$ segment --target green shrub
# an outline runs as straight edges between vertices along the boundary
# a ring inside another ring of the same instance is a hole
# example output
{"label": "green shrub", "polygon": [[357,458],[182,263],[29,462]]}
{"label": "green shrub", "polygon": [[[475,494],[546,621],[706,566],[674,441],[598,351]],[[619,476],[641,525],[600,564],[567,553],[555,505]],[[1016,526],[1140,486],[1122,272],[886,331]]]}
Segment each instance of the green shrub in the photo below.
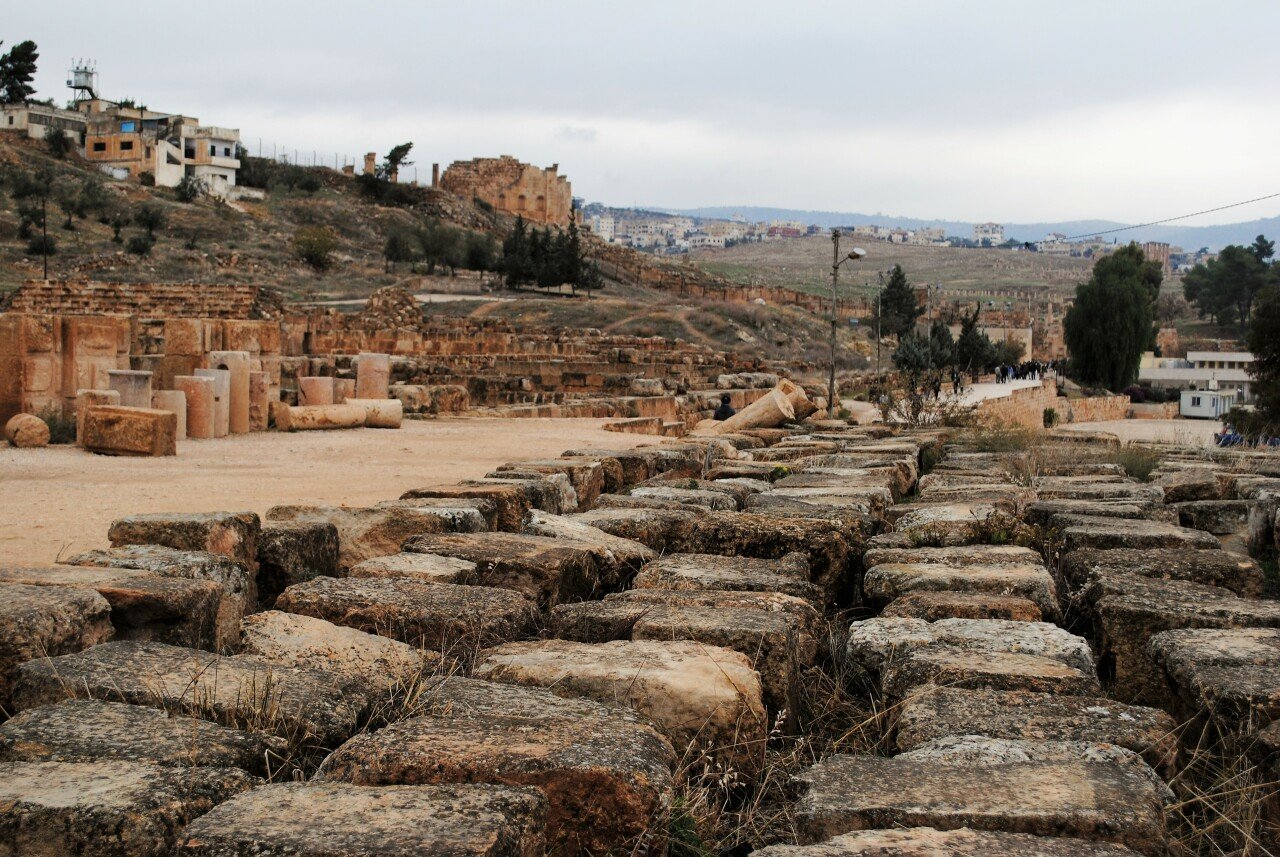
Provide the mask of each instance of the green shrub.
{"label": "green shrub", "polygon": [[186,175],[175,188],[175,193],[178,199],[185,203],[192,203],[206,195],[208,191],[205,181],[193,175]]}
{"label": "green shrub", "polygon": [[56,241],[52,236],[38,235],[34,235],[29,240],[26,247],[26,253],[29,255],[42,256],[54,256],[57,252],[57,245]]}
{"label": "green shrub", "polygon": [[1059,421],[1059,416],[1055,408],[1051,407],[1046,407],[1043,412],[1043,424],[1046,429],[1055,427]]}
{"label": "green shrub", "polygon": [[336,247],[336,238],[328,228],[320,226],[308,226],[298,230],[293,239],[293,249],[298,258],[316,270],[320,271],[328,269],[332,263],[331,255]]}
{"label": "green shrub", "polygon": [[1032,448],[1039,439],[1039,431],[1022,426],[1010,425],[995,426],[979,426],[973,433],[973,446],[977,452],[1008,452],[1025,451]]}
{"label": "green shrub", "polygon": [[147,235],[143,234],[134,236],[129,239],[126,246],[127,252],[134,255],[143,256],[149,255],[154,245],[154,239]]}
{"label": "green shrub", "polygon": [[1129,445],[1116,450],[1113,456],[1113,463],[1119,464],[1130,477],[1143,481],[1149,481],[1151,474],[1161,464],[1161,457],[1159,453],[1149,448]]}

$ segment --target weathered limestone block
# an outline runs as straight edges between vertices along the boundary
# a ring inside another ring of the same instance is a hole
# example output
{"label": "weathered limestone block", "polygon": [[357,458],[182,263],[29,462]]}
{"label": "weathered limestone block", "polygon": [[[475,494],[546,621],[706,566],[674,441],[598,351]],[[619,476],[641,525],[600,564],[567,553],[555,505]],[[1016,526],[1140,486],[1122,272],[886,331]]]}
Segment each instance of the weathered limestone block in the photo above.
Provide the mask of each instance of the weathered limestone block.
{"label": "weathered limestone block", "polygon": [[874,531],[875,526],[869,503],[844,497],[816,496],[794,497],[780,496],[773,492],[765,492],[748,498],[746,510],[753,513],[775,517],[792,517],[834,521],[853,531]]}
{"label": "weathered limestone block", "polygon": [[0,589],[0,705],[10,711],[9,701],[16,672],[20,664],[34,659],[80,651],[111,639],[113,630],[109,617],[111,608],[108,602],[95,592],[87,590],[17,584],[1,584]]}
{"label": "weathered limestone block", "polygon": [[343,573],[362,561],[399,552],[403,544],[411,538],[422,534],[459,531],[470,532],[486,529],[485,521],[479,510],[462,502],[456,504],[434,507],[381,506],[375,507],[314,506],[277,506],[267,510],[266,519],[272,523],[294,523],[331,524],[337,529],[339,546],[339,568]]}
{"label": "weathered limestone block", "polygon": [[364,408],[365,414],[363,425],[367,428],[394,429],[400,428],[403,420],[403,405],[399,400],[389,399],[348,398],[344,404]]}
{"label": "weathered limestone block", "polygon": [[[253,575],[242,563],[222,555],[201,550],[182,550],[150,544],[137,544],[81,553],[65,561],[67,565],[135,569],[164,577],[213,582],[222,589],[216,622],[216,640],[219,651],[233,651],[238,642],[241,617],[257,609]],[[225,546],[226,542],[216,539],[209,543],[215,547]]]}
{"label": "weathered limestone block", "polygon": [[111,605],[110,621],[117,639],[164,642],[168,644],[213,649],[217,646],[217,619],[223,590],[217,584],[206,580],[188,580],[163,577],[143,571],[115,568],[68,567],[28,568],[0,566],[0,582],[39,586],[68,587],[95,591]]}
{"label": "weathered limestone block", "polygon": [[1165,502],[1171,504],[1192,501],[1204,501],[1221,499],[1223,489],[1215,471],[1203,468],[1194,468],[1161,473],[1157,482],[1164,492]]}
{"label": "weathered limestone block", "polygon": [[275,783],[241,795],[188,824],[177,853],[189,857],[360,857],[375,854],[400,855],[449,855],[453,857],[542,857],[547,800],[535,789],[488,785],[358,786],[340,782]]}
{"label": "weathered limestone block", "polygon": [[266,776],[285,759],[287,743],[279,737],[227,728],[196,718],[172,715],[154,708],[88,699],[69,699],[59,703],[27,709],[0,726],[0,762],[76,762],[114,760],[148,763],[168,767],[236,767],[258,776]]}
{"label": "weathered limestone block", "polygon": [[298,406],[326,406],[335,404],[335,387],[334,378],[327,376],[309,376],[298,378]]}
{"label": "weathered limestone block", "polygon": [[186,824],[236,794],[254,788],[260,781],[242,771],[230,768],[176,768],[119,760],[88,762],[14,762],[0,765],[0,841],[8,854],[54,855],[89,854],[107,857],[168,857]]}
{"label": "weathered limestone block", "polygon": [[953,546],[971,544],[978,536],[978,529],[987,519],[1001,511],[1008,512],[988,503],[969,503],[927,504],[904,504],[896,508],[894,512],[901,512],[909,506],[909,510],[892,522],[895,530],[908,535],[912,540],[923,546]]}
{"label": "weathered limestone block", "polygon": [[334,387],[334,404],[343,404],[356,397],[356,390],[355,379],[336,377],[333,379]]}
{"label": "weathered limestone block", "polygon": [[5,425],[4,435],[9,444],[18,448],[38,448],[47,446],[51,436],[49,427],[40,417],[27,413],[20,413],[10,418]]}
{"label": "weathered limestone block", "polygon": [[176,416],[172,412],[151,409],[107,406],[93,406],[86,411],[82,421],[81,444],[87,451],[110,455],[161,456],[176,455]]}
{"label": "weathered limestone block", "polygon": [[356,685],[373,699],[408,690],[426,674],[440,665],[441,657],[387,637],[375,635],[308,616],[272,610],[246,617],[242,629],[242,653],[270,663],[292,667],[302,667],[338,675],[344,683]]}
{"label": "weathered limestone block", "polygon": [[570,450],[561,455],[566,458],[601,460],[611,459],[618,462],[622,469],[622,479],[619,487],[607,486],[606,491],[614,491],[621,487],[633,485],[646,481],[660,474],[667,474],[673,478],[702,478],[706,463],[701,452],[692,448],[678,449],[670,447],[643,446],[627,450],[600,450],[592,449]]}
{"label": "weathered limestone block", "polygon": [[714,510],[735,511],[739,509],[738,503],[730,496],[721,492],[673,487],[650,487],[632,488],[629,496],[670,501],[679,504]]}
{"label": "weathered limestone block", "polygon": [[901,751],[913,750],[932,741],[951,736],[975,735],[1003,739],[1065,741],[1113,744],[1141,755],[1152,767],[1170,777],[1177,771],[1179,751],[1175,720],[1162,710],[1122,704],[1102,697],[941,687],[914,696],[903,703],[895,723],[896,747]]}
{"label": "weathered limestone block", "polygon": [[211,351],[207,358],[211,369],[228,371],[228,395],[227,402],[229,430],[231,434],[240,434],[247,433],[249,429],[251,355],[246,351]]}
{"label": "weathered limestone block", "polygon": [[82,446],[83,417],[88,408],[100,405],[118,406],[120,402],[119,392],[112,390],[80,389],[76,392],[75,408],[76,420],[76,446]]}
{"label": "weathered limestone block", "polygon": [[1109,517],[1157,520],[1169,523],[1177,523],[1176,512],[1162,505],[1147,501],[1076,500],[1059,499],[1055,500],[1042,500],[1028,505],[1024,511],[1024,518],[1030,525],[1059,527],[1072,516]]}
{"label": "weathered limestone block", "polygon": [[872,606],[882,606],[905,593],[946,591],[1004,596],[1009,595],[1025,598],[1035,603],[1046,616],[1053,618],[1058,614],[1057,592],[1052,577],[1039,559],[1022,565],[1004,564],[989,565],[971,564],[956,566],[935,562],[884,563],[867,568],[863,582],[864,599]]}
{"label": "weathered limestone block", "polygon": [[226,437],[230,432],[230,422],[231,406],[230,397],[231,375],[230,370],[198,368],[194,372],[194,376],[211,379],[213,387],[213,425],[214,437]]}
{"label": "weathered limestone block", "polygon": [[588,546],[597,556],[601,570],[616,569],[615,579],[604,584],[608,588],[616,588],[628,580],[646,563],[656,559],[657,553],[640,542],[612,535],[572,517],[554,515],[533,509],[523,530],[524,534],[571,540],[578,545]]}
{"label": "weathered limestone block", "polygon": [[461,658],[478,649],[530,635],[537,613],[534,602],[520,593],[503,588],[432,583],[397,577],[375,578],[320,578],[290,587],[277,599],[278,610],[310,616]]}
{"label": "weathered limestone block", "polygon": [[848,642],[848,654],[853,662],[875,675],[889,662],[911,651],[934,645],[985,654],[1010,653],[1047,657],[1070,665],[1090,674],[1095,666],[1086,640],[1048,623],[1034,623],[998,620],[946,619],[934,622],[902,618],[874,618],[851,624]]}
{"label": "weathered limestone block", "polygon": [[1221,550],[1185,550],[1177,548],[1150,548],[1146,549],[1082,549],[1065,554],[1061,561],[1062,574],[1072,592],[1078,592],[1099,579],[1124,574],[1184,581],[1225,588],[1243,597],[1256,598],[1262,594],[1263,574],[1259,564],[1248,557]]}
{"label": "weathered limestone block", "polygon": [[1251,501],[1237,500],[1200,500],[1173,504],[1179,516],[1179,524],[1185,527],[1202,530],[1218,535],[1229,535],[1247,531],[1250,511],[1253,505]]}
{"label": "weathered limestone block", "polygon": [[354,404],[311,405],[292,407],[282,402],[273,404],[272,416],[277,429],[281,431],[299,431],[343,429],[364,427],[367,414],[367,408]]}
{"label": "weathered limestone block", "polygon": [[114,390],[120,394],[120,406],[134,408],[151,408],[153,372],[145,371],[138,371],[122,369],[112,369],[107,372],[108,379],[107,384],[108,389]]}
{"label": "weathered limestone block", "polygon": [[1083,516],[1064,516],[1063,538],[1065,550],[1070,551],[1086,548],[1112,549],[1121,548],[1141,549],[1166,548],[1189,549],[1220,549],[1222,544],[1210,533],[1155,521]]}
{"label": "weathered limestone block", "polygon": [[884,669],[881,687],[883,696],[888,699],[904,700],[923,691],[926,685],[946,686],[1086,695],[1100,693],[1100,687],[1095,674],[1051,657],[1010,652],[981,652],[949,646],[926,646],[889,662]]}
{"label": "weathered limestone block", "polygon": [[308,581],[318,576],[338,577],[340,573],[339,531],[332,523],[303,521],[289,523],[269,521],[259,531],[257,551],[259,603],[265,608],[273,606],[277,596],[288,586]]}
{"label": "weathered limestone block", "polygon": [[704,554],[672,554],[650,562],[641,569],[634,582],[635,587],[641,589],[706,590],[776,592],[798,597],[818,606],[823,605],[824,595],[818,587],[808,582],[809,568],[807,559],[803,554],[791,553],[779,560],[757,559],[733,556],[729,557]]}
{"label": "weathered limestone block", "polygon": [[1230,730],[1250,730],[1272,721],[1280,721],[1280,630],[1273,628],[1238,628],[1206,629],[1168,630],[1153,637],[1150,644],[1151,653],[1168,678],[1183,713],[1189,714],[1204,710],[1221,726]]}
{"label": "weathered limestone block", "polygon": [[429,554],[409,553],[399,553],[365,560],[351,567],[347,576],[353,578],[405,578],[427,583],[442,583],[457,584],[466,579],[473,579],[478,564],[463,559]]}
{"label": "weathered limestone block", "polygon": [[887,857],[984,857],[1002,855],[1019,855],[1023,857],[1134,857],[1137,853],[1123,846],[1071,838],[1053,838],[1014,833],[980,831],[963,828],[952,830],[940,830],[930,827],[915,827],[903,829],[870,830],[844,834],[818,844],[803,846],[775,845],[753,851],[751,857]]}
{"label": "weathered limestone block", "polygon": [[168,411],[174,414],[176,419],[176,440],[185,440],[187,436],[186,425],[187,407],[185,394],[180,391],[166,390],[153,391],[150,407],[156,410]]}
{"label": "weathered limestone block", "polygon": [[547,835],[549,848],[556,854],[611,854],[631,848],[639,840],[651,841],[650,847],[662,851],[675,756],[668,740],[631,713],[584,700],[568,711],[559,698],[545,690],[451,678],[442,681],[428,715],[399,721],[375,733],[354,737],[326,759],[318,778],[370,786],[407,784],[486,783],[537,787],[548,797]]}
{"label": "weathered limestone block", "polygon": [[864,555],[864,564],[869,568],[877,565],[907,563],[917,564],[928,563],[955,567],[1008,565],[1021,566],[1042,562],[1040,554],[1030,548],[999,545],[967,545],[965,546],[893,548],[869,548]]}
{"label": "weathered limestone block", "polygon": [[186,425],[188,437],[198,439],[208,439],[216,436],[217,420],[217,404],[214,379],[197,376],[177,376],[172,380],[176,390],[183,393],[186,403]]}
{"label": "weathered limestone block", "polygon": [[561,640],[509,643],[481,653],[474,675],[480,678],[548,688],[561,695],[581,695],[609,705],[628,706],[651,718],[672,741],[678,756],[693,748],[703,748],[742,771],[759,770],[768,728],[759,677],[744,654],[695,642],[615,641],[595,645]]}
{"label": "weathered limestone block", "polygon": [[112,521],[108,535],[113,547],[128,545],[158,545],[185,551],[201,551],[225,556],[249,569],[252,575],[257,569],[257,542],[261,525],[258,515],[252,512],[210,512],[206,513],[158,513],[129,516]]}
{"label": "weathered limestone block", "polygon": [[389,354],[361,352],[355,360],[357,374],[355,396],[361,399],[387,399],[391,368],[391,359]]}
{"label": "weathered limestone block", "polygon": [[696,523],[704,513],[693,509],[597,509],[567,517],[571,520],[597,528],[608,534],[640,543],[659,553],[673,552],[688,540]]}
{"label": "weathered limestone block", "polygon": [[[603,461],[579,459],[550,459],[543,460],[515,462],[500,465],[494,473],[499,474],[509,471],[522,471],[546,473],[563,473],[569,477],[577,497],[580,509],[592,508],[601,494],[606,491],[607,469]],[[621,475],[619,466],[617,478],[620,482]]]}
{"label": "weathered limestone block", "polygon": [[424,499],[451,500],[461,505],[473,501],[482,501],[494,504],[495,514],[492,528],[507,532],[520,532],[530,510],[526,494],[519,486],[511,484],[478,485],[412,489],[404,493],[400,499],[404,501],[415,501]]}
{"label": "weathered limestone block", "polygon": [[109,642],[75,654],[28,662],[19,667],[12,698],[17,711],[79,697],[121,702],[179,712],[231,726],[249,721],[270,734],[332,746],[352,735],[369,701],[327,674],[313,670],[273,665],[254,658],[219,656],[206,652],[156,643]]}
{"label": "weathered limestone block", "polygon": [[613,577],[611,568],[602,575],[596,554],[589,545],[580,545],[568,539],[500,532],[476,532],[472,533],[447,533],[415,536],[404,544],[405,551],[455,557],[476,563],[475,577],[465,581],[471,584],[509,589],[525,594],[543,606],[589,598]]}
{"label": "weathered limestone block", "polygon": [[1143,772],[1122,764],[1070,760],[1005,763],[930,761],[913,759],[835,755],[799,775],[808,788],[795,809],[802,842],[815,843],[858,829],[926,826],[941,829],[961,828],[1118,842],[1153,857],[1164,854],[1163,795]]}
{"label": "weathered limestone block", "polygon": [[1044,616],[1039,606],[1032,601],[1021,597],[948,591],[918,591],[897,597],[880,612],[881,617],[898,617],[922,619],[931,622],[949,618],[978,619],[998,619],[1029,622],[1043,621]]}
{"label": "weathered limestone block", "polygon": [[1083,594],[1094,616],[1100,656],[1114,664],[1114,695],[1121,700],[1163,703],[1168,699],[1163,676],[1148,647],[1150,639],[1159,632],[1183,628],[1228,628],[1261,627],[1280,628],[1280,602],[1239,598],[1228,590],[1184,581],[1169,581],[1132,575],[1115,575],[1101,578]]}
{"label": "weathered limestone block", "polygon": [[265,431],[269,428],[270,411],[272,400],[272,387],[270,374],[266,372],[251,372],[249,378],[249,431]]}
{"label": "weathered limestone block", "polygon": [[1039,500],[1084,500],[1135,503],[1163,503],[1165,498],[1163,489],[1158,485],[1152,485],[1133,482],[1109,482],[1092,479],[1087,481],[1077,481],[1063,477],[1050,477],[1035,480],[1034,486]]}
{"label": "weathered limestone block", "polygon": [[553,514],[563,514],[577,511],[578,505],[576,494],[566,474],[511,471],[501,474],[501,478],[493,477],[462,481],[461,487],[512,486],[524,494],[529,508],[543,511]]}
{"label": "weathered limestone block", "polygon": [[787,613],[744,606],[641,602],[632,600],[605,600],[558,606],[552,611],[550,624],[553,636],[585,643],[601,643],[616,640],[690,640],[740,652],[748,658],[760,676],[766,704],[774,711],[793,708],[796,677],[799,671],[813,664],[817,653],[817,641]]}

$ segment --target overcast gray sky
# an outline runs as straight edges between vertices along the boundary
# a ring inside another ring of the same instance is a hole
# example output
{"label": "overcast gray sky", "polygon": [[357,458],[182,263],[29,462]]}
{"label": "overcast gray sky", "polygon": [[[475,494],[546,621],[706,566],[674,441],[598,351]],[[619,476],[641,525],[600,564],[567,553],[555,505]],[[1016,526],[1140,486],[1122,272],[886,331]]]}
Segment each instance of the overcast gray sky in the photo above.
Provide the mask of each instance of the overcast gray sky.
{"label": "overcast gray sky", "polygon": [[[96,59],[103,94],[237,128],[251,150],[263,143],[354,156],[411,139],[424,181],[433,162],[507,153],[543,165],[558,162],[579,196],[616,205],[763,205],[1003,222],[1101,217],[1133,223],[1280,191],[1280,65],[1277,60],[1280,2],[992,1],[988,2],[668,0],[630,3],[578,0],[330,3],[277,0],[212,4],[136,0],[112,12],[99,1],[24,3],[7,0],[0,28],[6,46],[29,37],[40,45],[39,96],[64,99],[66,70],[74,56]],[[1244,221],[1280,213],[1279,199],[1187,223]]]}

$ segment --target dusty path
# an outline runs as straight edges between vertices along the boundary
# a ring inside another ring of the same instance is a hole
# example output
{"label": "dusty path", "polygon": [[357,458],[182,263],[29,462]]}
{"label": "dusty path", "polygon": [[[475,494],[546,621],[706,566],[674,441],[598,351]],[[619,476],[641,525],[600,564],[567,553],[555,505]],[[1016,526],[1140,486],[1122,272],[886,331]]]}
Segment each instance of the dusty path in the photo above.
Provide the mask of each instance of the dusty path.
{"label": "dusty path", "polygon": [[407,421],[399,432],[368,429],[290,434],[260,433],[226,439],[180,442],[178,457],[148,459],[96,456],[68,446],[23,451],[0,445],[0,564],[43,566],[74,553],[105,545],[111,520],[127,514],[170,511],[252,510],[260,514],[281,503],[368,504],[397,497],[410,487],[449,484],[465,478],[478,478],[506,460],[554,457],[573,447],[629,448],[658,438],[602,431],[602,419],[443,419],[432,421]]}

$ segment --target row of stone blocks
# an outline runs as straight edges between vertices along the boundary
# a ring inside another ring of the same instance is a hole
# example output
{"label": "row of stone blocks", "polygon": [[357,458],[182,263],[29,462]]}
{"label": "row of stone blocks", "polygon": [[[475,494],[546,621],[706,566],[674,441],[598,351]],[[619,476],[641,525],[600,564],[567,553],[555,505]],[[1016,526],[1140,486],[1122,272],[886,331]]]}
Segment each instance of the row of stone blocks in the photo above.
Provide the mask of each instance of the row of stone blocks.
{"label": "row of stone blocks", "polygon": [[[203,576],[229,605],[215,612],[215,646],[241,653],[223,657],[159,643],[157,595],[124,595],[98,581],[121,642],[16,667],[15,701],[14,746],[39,747],[9,778],[28,800],[9,815],[85,823],[66,835],[111,837],[75,809],[49,812],[32,797],[108,775],[86,734],[129,745],[110,724],[139,717],[101,703],[48,706],[69,694],[172,709],[260,732],[218,732],[198,744],[211,755],[193,760],[190,730],[214,725],[164,718],[130,745],[141,767],[111,776],[157,784],[138,800],[167,797],[165,776],[152,767],[167,752],[198,766],[200,787],[167,833],[191,853],[371,853],[374,838],[434,853],[539,853],[544,839],[555,854],[662,850],[676,759],[696,750],[748,782],[760,774],[770,724],[786,719],[799,675],[831,644],[820,631],[818,609],[853,600],[884,613],[850,629],[844,656],[894,711],[897,756],[832,756],[801,777],[806,791],[794,809],[801,841],[832,840],[813,854],[899,853],[883,849],[968,848],[974,853],[1089,854],[1162,853],[1165,788],[1156,775],[1176,769],[1177,751],[1168,715],[1104,699],[1086,641],[1041,620],[1062,615],[1058,584],[1030,550],[965,544],[983,535],[947,516],[966,483],[990,505],[1030,501],[980,479],[993,463],[952,455],[956,467],[918,481],[920,447],[937,438],[881,439],[845,432],[760,431],[624,451],[578,450],[556,460],[516,463],[455,488],[421,490],[372,509],[278,507],[261,528],[253,516],[163,516],[120,521],[112,528],[113,551],[78,559],[98,571],[128,565],[149,581],[195,576],[172,552],[199,550],[243,571],[238,602],[225,574]],[[377,700],[445,661],[473,675],[429,682],[428,708],[368,734],[354,734]],[[287,750],[280,738],[300,735],[333,751],[311,782],[253,788]],[[922,547],[909,516],[932,507],[926,539],[956,542],[954,547]],[[904,517],[890,514],[919,481],[921,501]],[[896,523],[859,562],[866,537],[890,517]],[[246,756],[244,775],[206,770]],[[208,640],[187,623],[169,642]],[[91,641],[41,641],[50,655]],[[540,623],[550,639],[527,639]]]}

